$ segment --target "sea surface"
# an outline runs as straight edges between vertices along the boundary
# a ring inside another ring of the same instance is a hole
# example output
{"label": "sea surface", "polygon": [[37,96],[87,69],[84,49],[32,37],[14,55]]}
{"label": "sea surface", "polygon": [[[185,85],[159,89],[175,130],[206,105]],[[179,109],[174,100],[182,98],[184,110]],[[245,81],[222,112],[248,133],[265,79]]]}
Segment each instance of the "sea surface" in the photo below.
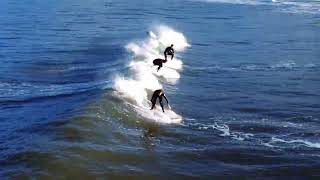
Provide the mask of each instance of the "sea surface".
{"label": "sea surface", "polygon": [[[22,1],[0,0],[0,179],[287,179],[320,179],[320,0],[116,0],[26,0]],[[166,93],[171,109],[165,103],[165,113],[158,107],[151,111],[149,99],[153,91],[162,88]],[[163,58],[163,49],[173,43],[177,54],[157,72],[151,61],[156,58]]]}

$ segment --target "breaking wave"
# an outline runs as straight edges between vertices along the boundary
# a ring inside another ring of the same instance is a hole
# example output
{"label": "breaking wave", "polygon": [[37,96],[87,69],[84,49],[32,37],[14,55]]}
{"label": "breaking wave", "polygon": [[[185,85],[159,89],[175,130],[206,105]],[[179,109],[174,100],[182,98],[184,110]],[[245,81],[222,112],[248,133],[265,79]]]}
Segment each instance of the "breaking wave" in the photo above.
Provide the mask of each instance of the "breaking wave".
{"label": "breaking wave", "polygon": [[[178,32],[167,26],[163,25],[159,25],[151,31],[148,31],[148,37],[144,39],[131,42],[125,47],[132,55],[128,64],[128,71],[127,75],[117,74],[114,80],[114,88],[118,96],[119,96],[131,105],[137,113],[147,119],[162,123],[178,123],[182,120],[181,116],[177,114],[172,110],[167,109],[165,113],[162,112],[160,107],[158,106],[152,111],[149,110],[151,105],[149,100],[154,90],[163,88],[161,81],[171,84],[175,84],[180,77],[180,71],[182,71],[182,62],[179,58],[179,52],[185,50],[189,45],[186,39],[182,33]],[[174,48],[176,52],[176,56],[173,60],[169,60],[157,73],[157,66],[153,66],[153,60],[157,58],[164,58],[163,52],[166,47],[171,44],[174,44]]]}

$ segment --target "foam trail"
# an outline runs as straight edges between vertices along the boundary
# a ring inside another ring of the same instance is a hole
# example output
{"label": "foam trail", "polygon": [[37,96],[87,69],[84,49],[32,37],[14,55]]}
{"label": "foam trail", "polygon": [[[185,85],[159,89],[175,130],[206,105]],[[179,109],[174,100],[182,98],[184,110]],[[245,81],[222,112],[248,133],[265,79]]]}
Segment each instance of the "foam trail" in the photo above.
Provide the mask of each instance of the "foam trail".
{"label": "foam trail", "polygon": [[278,142],[292,144],[299,144],[304,145],[308,147],[315,148],[320,148],[320,143],[315,143],[304,140],[299,139],[297,140],[285,140],[278,138],[272,137],[272,140],[270,141],[274,142]]}
{"label": "foam trail", "polygon": [[172,60],[168,60],[161,69],[157,73],[157,66],[153,66],[153,60],[157,58],[164,58],[163,52],[166,47],[174,43],[174,48],[177,54],[190,46],[182,33],[177,32],[168,26],[161,25],[154,28],[154,30],[148,32],[148,38],[129,43],[126,47],[127,50],[133,54],[132,58],[128,65],[129,69],[129,75],[126,77],[119,75],[114,79],[114,87],[118,94],[134,107],[138,114],[147,119],[149,119],[159,123],[179,123],[182,119],[182,117],[171,110],[166,109],[164,114],[161,109],[162,108],[156,106],[156,109],[150,111],[150,102],[148,99],[153,91],[163,88],[159,81],[159,76],[168,83],[175,84],[180,77],[180,71],[182,71],[182,61],[176,57]]}

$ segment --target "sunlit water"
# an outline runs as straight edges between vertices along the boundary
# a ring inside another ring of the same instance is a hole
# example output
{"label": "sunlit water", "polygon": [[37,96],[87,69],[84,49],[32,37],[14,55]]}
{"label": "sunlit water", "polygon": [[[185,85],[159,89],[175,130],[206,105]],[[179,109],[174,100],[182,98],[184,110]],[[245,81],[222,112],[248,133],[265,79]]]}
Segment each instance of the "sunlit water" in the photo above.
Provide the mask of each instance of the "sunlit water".
{"label": "sunlit water", "polygon": [[[123,178],[149,179],[190,178],[279,178],[292,177],[303,178],[319,176],[320,162],[320,70],[320,1],[266,0],[205,0],[113,1],[109,0],[75,1],[16,1],[2,0],[0,4],[0,177],[16,179],[41,178],[66,179]],[[164,88],[172,109],[165,109],[167,113],[162,113],[160,107],[150,112],[150,98],[152,90]],[[162,50],[171,43],[175,44],[176,57],[158,72],[152,64],[154,58],[163,58]]]}

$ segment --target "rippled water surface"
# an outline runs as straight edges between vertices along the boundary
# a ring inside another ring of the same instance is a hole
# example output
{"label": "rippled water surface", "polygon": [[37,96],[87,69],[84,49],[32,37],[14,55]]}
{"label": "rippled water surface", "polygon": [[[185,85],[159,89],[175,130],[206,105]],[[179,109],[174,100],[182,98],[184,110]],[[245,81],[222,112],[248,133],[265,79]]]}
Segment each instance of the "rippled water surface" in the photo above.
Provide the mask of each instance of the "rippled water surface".
{"label": "rippled water surface", "polygon": [[[64,179],[175,179],[198,178],[252,179],[315,178],[320,176],[320,73],[320,2],[316,0],[295,1],[291,0],[167,0],[151,1],[101,0],[17,1],[1,0],[0,5],[0,179],[19,179],[43,178]],[[172,109],[162,113],[159,107],[152,111],[148,100],[154,89],[164,88]],[[152,65],[152,59],[162,56],[163,49],[171,43],[175,43],[176,57],[157,73]]]}

